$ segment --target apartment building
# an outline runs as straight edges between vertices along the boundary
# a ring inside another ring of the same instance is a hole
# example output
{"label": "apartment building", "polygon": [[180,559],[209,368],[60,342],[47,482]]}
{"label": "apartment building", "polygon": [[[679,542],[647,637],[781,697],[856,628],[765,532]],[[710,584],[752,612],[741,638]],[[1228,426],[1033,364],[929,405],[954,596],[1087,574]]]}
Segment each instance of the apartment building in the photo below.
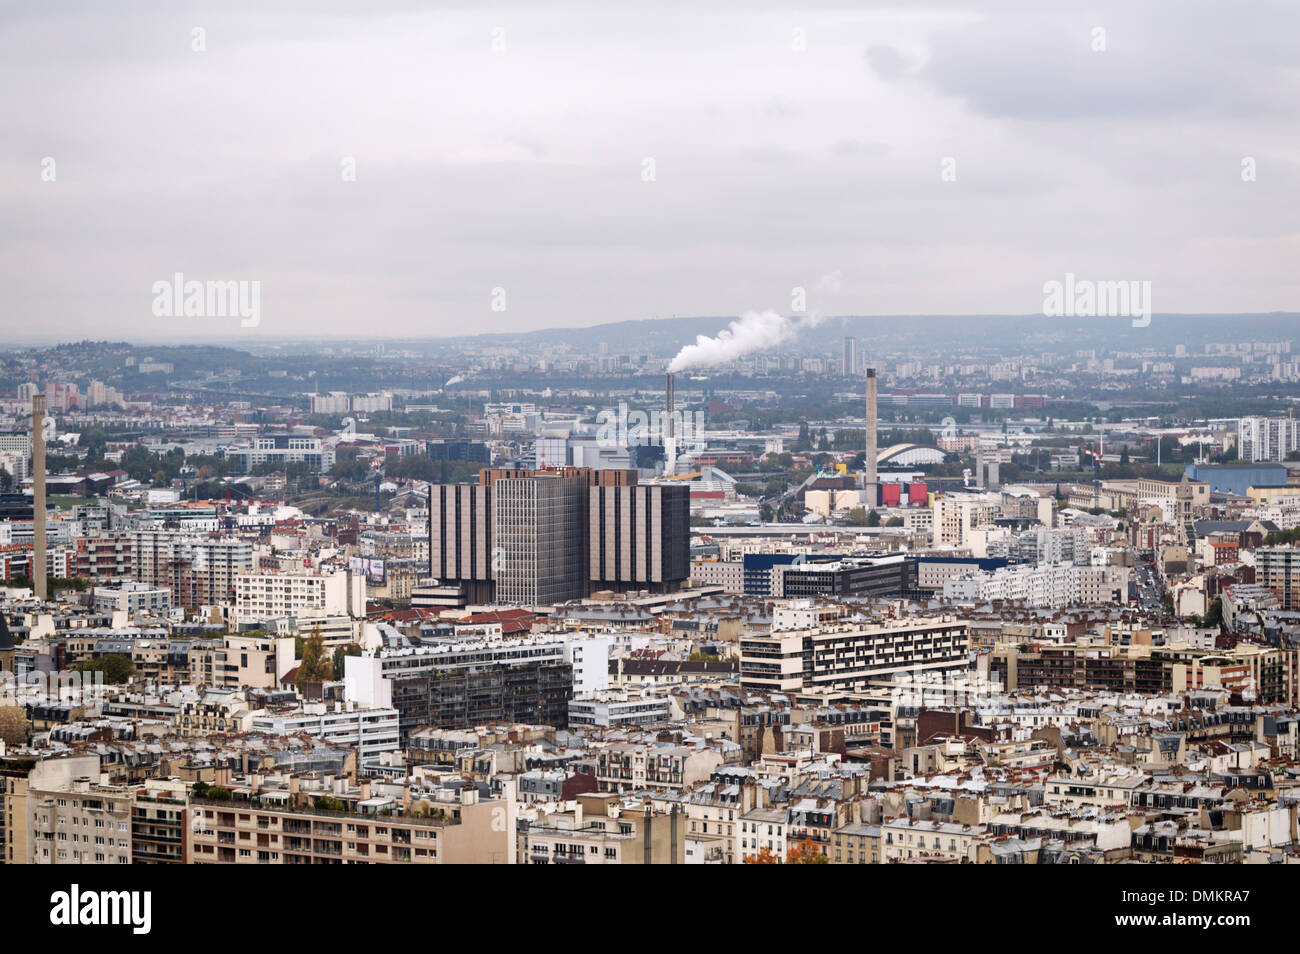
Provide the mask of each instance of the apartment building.
{"label": "apartment building", "polygon": [[266,795],[246,801],[212,801],[202,797],[192,799],[189,856],[193,864],[512,864],[515,804],[512,797],[480,801],[476,789],[465,789],[458,803],[436,804],[416,812],[389,797],[364,798],[356,804],[356,812],[309,807],[309,797],[295,788],[287,797],[299,804],[268,805]]}
{"label": "apartment building", "polygon": [[166,616],[171,610],[171,591],[165,588],[153,587],[143,583],[125,582],[115,587],[94,587],[92,591],[92,606],[95,611],[109,613],[114,611],[127,612],[130,616],[141,615]]}
{"label": "apartment building", "polygon": [[277,688],[280,679],[293,668],[295,663],[294,640],[292,636],[244,635],[227,634],[222,637],[219,643],[197,643],[189,647],[190,682],[197,686],[231,689],[248,688]]}
{"label": "apartment building", "polygon": [[367,706],[397,708],[402,736],[419,727],[459,728],[501,722],[545,723],[560,726],[567,725],[568,704],[573,695],[573,667],[566,659],[564,641],[533,638],[518,640],[448,642],[440,646],[382,652],[378,655],[347,657],[345,683],[348,700]]}
{"label": "apartment building", "polygon": [[234,538],[213,538],[202,535],[154,530],[129,531],[133,561],[132,573],[135,580],[155,588],[168,588],[172,594],[172,605],[188,607],[234,602],[236,594],[236,581],[240,575],[253,571],[253,551],[250,542]]}
{"label": "apartment building", "polygon": [[1002,601],[1020,601],[1032,606],[1056,608],[1072,605],[1116,604],[1126,602],[1130,569],[1122,566],[1091,567],[1068,564],[1045,564],[1037,566],[1009,566],[990,571],[977,571],[949,578],[944,582],[943,591],[945,598],[955,600]]}
{"label": "apartment building", "polygon": [[1244,417],[1238,421],[1238,456],[1240,460],[1249,462],[1266,461],[1280,462],[1285,460],[1288,454],[1300,449],[1300,421],[1293,418]]}
{"label": "apartment building", "polygon": [[246,622],[282,618],[298,619],[317,616],[340,617],[357,617],[365,615],[366,583],[363,575],[342,571],[331,573],[242,573],[235,577],[234,613],[237,621]]}
{"label": "apartment building", "polygon": [[188,821],[188,787],[182,781],[149,780],[142,789],[137,789],[133,803],[131,819],[132,859],[134,864],[186,864],[187,860],[185,829]]}
{"label": "apartment building", "polygon": [[235,472],[248,473],[258,466],[266,463],[280,468],[289,463],[305,463],[313,473],[328,473],[335,463],[335,452],[333,448],[324,444],[319,438],[295,434],[269,434],[254,438],[246,445],[237,446],[226,450],[225,455]]}
{"label": "apartment building", "polygon": [[755,807],[740,815],[738,829],[735,835],[735,846],[731,854],[740,861],[757,856],[765,850],[779,863],[786,859],[789,836],[788,813],[785,807]]}
{"label": "apartment building", "polygon": [[174,720],[174,727],[177,734],[186,738],[202,738],[212,734],[232,734],[246,732],[251,727],[252,714],[244,694],[230,689],[207,689],[199,698],[183,701]]}
{"label": "apartment building", "polygon": [[885,863],[918,859],[958,862],[977,860],[979,846],[985,841],[986,829],[982,826],[974,826],[924,819],[913,819],[904,817],[885,821],[880,827],[882,834],[880,849]]}
{"label": "apartment building", "polygon": [[880,825],[852,822],[836,828],[833,833],[833,847],[826,853],[830,864],[881,864],[883,830]]}
{"label": "apartment building", "polygon": [[596,781],[601,792],[631,792],[649,789],[677,789],[705,781],[722,762],[722,756],[712,747],[683,745],[653,746],[634,743],[615,743],[600,749],[596,756]]}
{"label": "apartment building", "polygon": [[1300,698],[1300,651],[1244,644],[1228,649],[1200,648],[1178,643],[1165,646],[1136,645],[1112,646],[1081,640],[1074,643],[1021,650],[1014,646],[999,647],[994,654],[1002,657],[1003,675],[1007,689],[1038,686],[1063,688],[1088,686],[1116,691],[1154,694],[1189,691],[1214,687],[1249,696],[1258,702],[1295,705]]}
{"label": "apartment building", "polygon": [[[132,860],[132,826],[135,791],[130,787],[103,785],[91,779],[99,777],[97,764],[95,775],[63,780],[37,779],[35,769],[29,783],[27,798],[28,808],[29,838],[27,864],[129,864]],[[61,769],[56,762],[54,771]]]}
{"label": "apartment building", "polygon": [[604,865],[685,864],[686,832],[682,817],[674,804],[665,815],[655,813],[650,803],[639,806],[625,806],[618,795],[581,794],[576,797],[574,810],[544,814],[520,820],[517,833],[517,864],[600,864]]}
{"label": "apartment building", "polygon": [[134,570],[133,541],[122,533],[109,536],[79,537],[73,541],[74,554],[73,558],[75,575],[79,578],[109,585],[122,583],[131,580]]}
{"label": "apartment building", "polygon": [[29,854],[27,801],[28,797],[28,775],[33,763],[29,760],[0,759],[0,864],[25,864]]}
{"label": "apartment building", "polygon": [[846,621],[799,629],[781,629],[775,620],[771,632],[752,632],[741,635],[740,683],[743,688],[785,692],[812,691],[864,691],[875,681],[886,681],[903,674],[938,675],[963,671],[968,667],[969,633],[966,622],[951,617],[877,621]]}
{"label": "apartment building", "polygon": [[666,722],[671,718],[672,708],[668,695],[645,694],[638,692],[606,691],[569,701],[569,725],[608,728],[615,725],[634,726],[643,726]]}
{"label": "apartment building", "polygon": [[679,791],[669,791],[653,796],[659,805],[677,804],[687,827],[685,857],[686,864],[736,864],[742,860],[735,853],[740,841],[738,834],[741,816],[752,809],[766,805],[767,790],[752,783],[739,784],[715,779]]}
{"label": "apartment building", "polygon": [[960,546],[967,542],[971,529],[992,524],[1001,514],[1002,495],[993,493],[940,494],[934,498],[931,508],[933,514],[932,535],[934,543]]}
{"label": "apartment building", "polygon": [[1281,610],[1300,610],[1300,549],[1288,546],[1258,547],[1254,552],[1256,571],[1255,583],[1268,589],[1279,601]]}
{"label": "apartment building", "polygon": [[331,707],[323,703],[307,703],[299,708],[287,710],[260,710],[251,714],[250,729],[280,736],[289,736],[304,733],[333,745],[355,748],[362,762],[385,752],[399,751],[399,713],[393,707],[371,708],[337,704]]}
{"label": "apartment building", "polygon": [[1140,791],[1149,787],[1151,783],[1150,777],[1141,772],[1135,771],[1127,774],[1083,775],[1053,775],[1043,783],[1043,799],[1045,803],[1075,807],[1088,806],[1113,807],[1134,805]]}
{"label": "apartment building", "polygon": [[584,685],[598,667],[607,667],[608,640],[598,638],[570,639],[565,636],[534,636],[521,639],[457,640],[411,649],[385,650],[375,655],[349,656],[345,663],[345,698],[365,706],[398,708],[402,736],[421,726],[455,728],[504,722],[541,723],[559,726],[567,725],[569,700],[574,696],[574,665],[571,644],[581,645]]}

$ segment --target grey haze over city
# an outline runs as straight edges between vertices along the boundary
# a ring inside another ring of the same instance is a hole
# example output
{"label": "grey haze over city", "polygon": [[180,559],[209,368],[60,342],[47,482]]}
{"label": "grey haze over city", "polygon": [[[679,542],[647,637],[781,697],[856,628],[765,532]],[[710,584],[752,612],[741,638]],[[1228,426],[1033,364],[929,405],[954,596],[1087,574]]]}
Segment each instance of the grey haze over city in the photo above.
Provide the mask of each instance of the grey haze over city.
{"label": "grey haze over city", "polygon": [[[1065,277],[1150,282],[1155,313],[1279,312],[1298,309],[1296,224],[1299,7],[1284,3],[1156,3],[822,4],[797,10],[774,4],[535,7],[511,3],[488,11],[381,0],[376,3],[5,4],[0,42],[0,206],[4,329],[13,343],[104,337],[158,340],[311,336],[436,336],[523,331],[657,317],[791,313],[793,288],[807,289],[807,309],[830,315],[1033,314],[1042,310],[1044,283]],[[186,280],[260,282],[260,322],[253,328],[229,316],[158,316],[152,287],[181,273]]]}

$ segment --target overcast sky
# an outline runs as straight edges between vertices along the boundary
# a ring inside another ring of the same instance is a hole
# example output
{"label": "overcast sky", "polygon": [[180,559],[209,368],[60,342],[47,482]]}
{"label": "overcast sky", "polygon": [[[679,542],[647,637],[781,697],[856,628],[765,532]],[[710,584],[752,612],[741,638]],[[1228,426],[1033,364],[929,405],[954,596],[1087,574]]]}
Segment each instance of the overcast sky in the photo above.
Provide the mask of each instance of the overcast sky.
{"label": "overcast sky", "polygon": [[[488,13],[401,2],[107,3],[89,0],[0,6],[0,307],[9,340],[93,337],[141,340],[241,334],[238,318],[155,318],[152,285],[181,271],[187,279],[260,281],[261,323],[245,335],[437,335],[578,325],[633,318],[791,310],[791,288],[807,286],[810,307],[829,314],[1032,313],[1042,309],[1044,282],[1061,278],[1150,280],[1155,312],[1300,311],[1300,44],[1300,4],[1179,2],[1076,6],[1061,2],[920,3],[792,9],[757,3],[515,5]],[[504,311],[493,311],[493,289],[504,289]],[[1246,157],[1255,162],[1255,181],[1242,180]],[[346,158],[355,160],[355,181],[343,181]]]}

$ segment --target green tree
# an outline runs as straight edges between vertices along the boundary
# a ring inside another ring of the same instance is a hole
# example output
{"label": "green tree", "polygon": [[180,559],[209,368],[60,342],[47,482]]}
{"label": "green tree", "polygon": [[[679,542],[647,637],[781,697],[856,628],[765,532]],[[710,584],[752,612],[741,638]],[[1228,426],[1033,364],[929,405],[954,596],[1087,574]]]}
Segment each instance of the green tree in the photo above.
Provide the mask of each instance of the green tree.
{"label": "green tree", "polygon": [[354,643],[344,647],[340,646],[335,648],[332,661],[333,671],[332,677],[335,681],[339,681],[343,679],[345,674],[345,661],[348,656],[358,656],[362,653],[359,646]]}
{"label": "green tree", "polygon": [[136,670],[130,658],[124,654],[112,653],[93,659],[82,660],[73,667],[76,671],[84,673],[97,672],[102,672],[105,683],[116,685],[126,683],[135,674]]}
{"label": "green tree", "polygon": [[1206,613],[1199,623],[1202,628],[1215,628],[1222,629],[1223,621],[1223,611],[1222,600],[1220,597],[1216,597],[1211,604]]}

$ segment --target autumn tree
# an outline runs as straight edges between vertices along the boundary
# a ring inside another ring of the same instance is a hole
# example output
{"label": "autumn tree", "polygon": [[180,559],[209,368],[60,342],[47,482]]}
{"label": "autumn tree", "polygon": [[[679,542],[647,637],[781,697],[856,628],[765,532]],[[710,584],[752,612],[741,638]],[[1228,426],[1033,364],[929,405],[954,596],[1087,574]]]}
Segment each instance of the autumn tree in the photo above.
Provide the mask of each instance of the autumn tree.
{"label": "autumn tree", "polygon": [[787,853],[787,864],[829,864],[827,857],[810,838],[806,838],[792,846]]}
{"label": "autumn tree", "polygon": [[308,683],[321,682],[331,677],[333,673],[333,661],[326,651],[323,636],[319,627],[313,627],[304,643],[302,656],[299,665],[296,680],[297,685],[301,686]]}
{"label": "autumn tree", "polygon": [[[829,860],[811,839],[807,838],[791,846],[787,851],[786,864],[828,864]],[[743,864],[780,864],[784,863],[767,847],[763,847],[757,854],[744,856]]]}

